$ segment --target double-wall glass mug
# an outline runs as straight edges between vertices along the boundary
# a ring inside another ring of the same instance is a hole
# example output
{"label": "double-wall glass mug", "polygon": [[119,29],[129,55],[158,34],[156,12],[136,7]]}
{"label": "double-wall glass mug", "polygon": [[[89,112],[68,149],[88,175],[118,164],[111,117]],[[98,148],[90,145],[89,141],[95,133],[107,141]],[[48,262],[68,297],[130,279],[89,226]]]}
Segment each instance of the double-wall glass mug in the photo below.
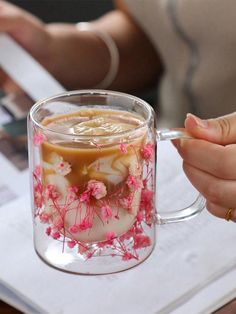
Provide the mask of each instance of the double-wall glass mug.
{"label": "double-wall glass mug", "polygon": [[144,101],[136,97],[119,92],[96,90],[82,90],[62,94],[37,102],[30,111],[28,119],[29,165],[30,169],[34,238],[34,246],[39,257],[48,264],[61,270],[83,274],[103,274],[123,271],[139,264],[150,255],[155,245],[157,224],[185,220],[198,214],[204,207],[204,199],[200,196],[187,208],[166,213],[159,213],[155,204],[156,186],[156,145],[159,140],[173,139],[187,136],[183,132],[176,130],[156,131],[156,116],[152,108]]}

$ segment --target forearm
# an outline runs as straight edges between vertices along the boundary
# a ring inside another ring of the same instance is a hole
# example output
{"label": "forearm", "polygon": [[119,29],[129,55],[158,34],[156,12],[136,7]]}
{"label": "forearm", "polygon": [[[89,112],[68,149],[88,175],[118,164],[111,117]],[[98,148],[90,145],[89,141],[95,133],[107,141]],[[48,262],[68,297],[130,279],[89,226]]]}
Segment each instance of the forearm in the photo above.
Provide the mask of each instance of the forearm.
{"label": "forearm", "polygon": [[[62,84],[69,89],[80,88],[87,88],[95,86],[105,77],[110,65],[110,57],[108,49],[102,40],[93,32],[81,32],[74,25],[66,24],[50,24],[45,26],[51,37],[50,51],[51,59],[49,63],[49,69]],[[155,81],[160,71],[160,64],[158,58],[154,49],[143,33],[140,30],[122,11],[117,10],[107,14],[101,18],[92,23],[95,28],[107,32],[114,40],[118,48],[120,57],[120,66],[116,78],[109,88],[121,90],[136,90],[144,87]]]}
{"label": "forearm", "polygon": [[[86,88],[90,88],[95,86],[102,81],[109,71],[110,63],[110,54],[108,49],[102,39],[94,32],[81,32],[75,25],[65,24],[45,24],[34,16],[12,4],[0,0],[1,17],[0,22],[0,32],[6,32],[11,36],[58,79],[67,89]],[[106,87],[112,89],[131,91],[143,88],[156,80],[160,71],[160,63],[154,48],[141,30],[135,24],[126,12],[126,8],[121,0],[116,1],[117,10],[107,14],[92,23],[94,27],[98,30],[106,32],[112,37],[118,49],[120,57],[120,63],[118,72],[112,84]],[[0,87],[5,87],[9,79],[0,74]]]}

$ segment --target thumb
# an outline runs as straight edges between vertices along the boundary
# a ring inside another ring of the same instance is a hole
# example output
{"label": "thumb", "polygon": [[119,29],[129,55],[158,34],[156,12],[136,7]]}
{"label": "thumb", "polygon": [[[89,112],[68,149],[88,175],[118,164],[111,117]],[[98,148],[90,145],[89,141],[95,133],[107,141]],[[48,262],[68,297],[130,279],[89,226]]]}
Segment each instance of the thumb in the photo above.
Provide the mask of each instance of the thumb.
{"label": "thumb", "polygon": [[195,137],[219,144],[223,144],[223,145],[236,143],[236,111],[234,113],[227,115],[214,119],[203,120],[190,113],[187,116],[185,122],[185,127],[188,132]]}

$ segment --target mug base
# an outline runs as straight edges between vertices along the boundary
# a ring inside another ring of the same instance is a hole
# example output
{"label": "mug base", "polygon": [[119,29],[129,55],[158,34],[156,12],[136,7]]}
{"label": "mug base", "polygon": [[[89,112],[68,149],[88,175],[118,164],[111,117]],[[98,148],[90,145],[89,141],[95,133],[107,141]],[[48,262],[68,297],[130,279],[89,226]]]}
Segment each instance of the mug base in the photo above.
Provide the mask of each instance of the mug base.
{"label": "mug base", "polygon": [[56,249],[54,244],[53,247],[47,249],[43,254],[35,248],[35,252],[41,260],[49,266],[55,269],[68,273],[80,275],[105,275],[109,274],[122,272],[137,266],[146,260],[150,256],[154,249],[154,246],[148,247],[141,250],[138,260],[134,259],[125,261],[118,256],[100,256],[94,257],[90,259],[85,259],[82,255],[77,253],[75,254],[63,252],[61,252],[61,246],[60,251]]}

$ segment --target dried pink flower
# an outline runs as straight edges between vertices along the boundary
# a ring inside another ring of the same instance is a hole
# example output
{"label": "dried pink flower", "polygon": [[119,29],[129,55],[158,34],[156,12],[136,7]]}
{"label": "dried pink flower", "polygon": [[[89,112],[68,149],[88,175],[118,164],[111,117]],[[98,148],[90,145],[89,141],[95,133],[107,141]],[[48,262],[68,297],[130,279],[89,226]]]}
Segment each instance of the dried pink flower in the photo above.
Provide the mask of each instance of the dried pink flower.
{"label": "dried pink flower", "polygon": [[77,243],[75,240],[71,240],[67,242],[67,246],[70,248],[74,248]]}
{"label": "dried pink flower", "polygon": [[50,215],[48,213],[44,212],[43,212],[39,214],[39,218],[42,223],[48,223],[50,218]]}
{"label": "dried pink flower", "polygon": [[126,252],[125,252],[123,256],[122,257],[123,262],[124,261],[128,261],[133,258],[135,257],[130,253]]}
{"label": "dried pink flower", "polygon": [[146,189],[143,189],[141,193],[141,197],[140,208],[146,211],[151,211],[153,207],[153,202],[154,192],[150,190]]}
{"label": "dried pink flower", "polygon": [[68,201],[72,202],[76,200],[77,199],[78,199],[77,195],[76,193],[78,192],[78,188],[76,186],[72,186],[68,188],[68,193],[67,197]]}
{"label": "dried pink flower", "polygon": [[79,229],[82,231],[86,231],[85,230],[93,228],[92,227],[92,223],[90,222],[88,217],[86,217],[86,219],[85,217],[79,225]]}
{"label": "dried pink flower", "polygon": [[88,192],[86,191],[84,192],[80,195],[80,198],[79,198],[81,202],[88,202],[90,200],[90,196]]}
{"label": "dried pink flower", "polygon": [[130,190],[135,191],[142,187],[142,181],[139,177],[131,176],[132,175],[128,176],[127,181],[126,179],[126,183],[130,189]]}
{"label": "dried pink flower", "polygon": [[127,210],[130,210],[131,208],[132,203],[133,199],[134,198],[130,195],[128,195],[128,196],[119,200],[119,202],[122,207],[123,208]]}
{"label": "dried pink flower", "polygon": [[147,235],[141,234],[136,234],[134,238],[134,249],[138,249],[147,247],[151,245],[151,240]]}
{"label": "dried pink flower", "polygon": [[42,208],[44,200],[43,193],[43,187],[41,182],[38,182],[34,187],[34,201],[37,208]]}
{"label": "dried pink flower", "polygon": [[73,224],[75,225],[73,225],[69,228],[69,232],[73,233],[77,233],[79,230],[79,225]]}
{"label": "dried pink flower", "polygon": [[113,231],[108,231],[106,234],[106,239],[109,241],[113,240],[116,236],[115,232]]}
{"label": "dried pink flower", "polygon": [[50,199],[54,201],[55,200],[59,198],[60,196],[60,194],[57,190],[55,185],[48,184],[46,187],[45,195],[47,199]]}
{"label": "dried pink flower", "polygon": [[87,258],[89,259],[93,257],[94,252],[88,252],[86,255]]}
{"label": "dried pink flower", "polygon": [[143,233],[143,229],[141,225],[137,225],[135,228],[135,233],[138,234]]}
{"label": "dried pink flower", "polygon": [[59,174],[63,176],[65,176],[71,172],[71,167],[70,163],[67,162],[63,160],[64,159],[60,156],[59,155],[56,161],[53,165],[53,168],[57,174]]}
{"label": "dried pink flower", "polygon": [[147,161],[149,161],[153,159],[154,151],[154,144],[150,143],[148,143],[142,147],[140,151],[141,155],[143,158],[144,159]]}
{"label": "dried pink flower", "polygon": [[55,240],[60,238],[60,234],[57,230],[56,232],[52,233],[52,238],[55,239]]}
{"label": "dried pink flower", "polygon": [[36,178],[40,178],[42,173],[42,169],[40,165],[36,165],[35,167],[34,174]]}
{"label": "dried pink flower", "polygon": [[94,197],[97,199],[100,199],[106,196],[107,192],[106,187],[104,183],[96,180],[90,180],[88,183],[87,187],[87,191]]}
{"label": "dried pink flower", "polygon": [[144,217],[143,213],[139,211],[140,212],[138,212],[136,217],[138,222],[141,222],[142,221]]}
{"label": "dried pink flower", "polygon": [[75,193],[75,195],[78,191],[78,188],[76,186],[72,186],[68,188],[68,192],[71,193]]}
{"label": "dried pink flower", "polygon": [[122,143],[119,145],[119,149],[123,154],[127,154],[128,150],[127,149],[127,145]]}
{"label": "dried pink flower", "polygon": [[36,133],[33,137],[33,143],[35,146],[39,146],[44,142],[46,138],[44,134],[42,133]]}
{"label": "dried pink flower", "polygon": [[47,227],[46,232],[46,233],[49,237],[51,235],[51,231],[52,231],[51,227]]}

